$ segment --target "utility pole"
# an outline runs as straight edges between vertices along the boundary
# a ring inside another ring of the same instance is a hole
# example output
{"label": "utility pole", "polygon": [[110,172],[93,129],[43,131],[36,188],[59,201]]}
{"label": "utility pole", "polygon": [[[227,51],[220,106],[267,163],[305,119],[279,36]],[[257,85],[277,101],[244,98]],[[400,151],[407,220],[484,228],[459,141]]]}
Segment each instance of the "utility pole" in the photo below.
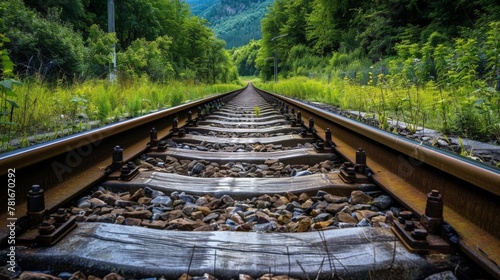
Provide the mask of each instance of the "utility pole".
{"label": "utility pole", "polygon": [[[115,19],[114,4],[114,0],[108,0],[108,33],[115,33]],[[111,45],[113,49],[112,56],[112,63],[109,75],[109,79],[111,83],[112,82],[114,81],[116,77],[116,44]]]}
{"label": "utility pole", "polygon": [[[278,50],[277,46],[275,46],[274,63],[274,82],[277,83],[278,71],[277,65],[278,63]],[[271,41],[271,42],[274,41],[274,40],[288,35],[289,34],[283,34],[272,38]]]}

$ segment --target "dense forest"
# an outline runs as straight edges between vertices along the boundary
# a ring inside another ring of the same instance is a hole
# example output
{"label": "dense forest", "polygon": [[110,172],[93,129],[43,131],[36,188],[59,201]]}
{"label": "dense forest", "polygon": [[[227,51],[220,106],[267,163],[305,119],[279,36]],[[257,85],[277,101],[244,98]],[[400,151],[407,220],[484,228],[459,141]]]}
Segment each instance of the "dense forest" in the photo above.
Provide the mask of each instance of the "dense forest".
{"label": "dense forest", "polygon": [[226,48],[230,49],[236,47],[248,44],[250,40],[257,40],[262,38],[260,24],[261,20],[268,11],[268,8],[274,0],[215,0],[217,1],[210,0],[206,1],[194,0],[189,0],[188,2],[193,8],[193,13],[209,21],[211,27],[219,38],[227,42]]}
{"label": "dense forest", "polygon": [[[416,59],[426,59],[431,63],[432,57],[426,57],[424,45],[432,49],[440,45],[450,47],[458,41],[465,44],[470,40],[474,40],[473,44],[480,45],[485,42],[490,23],[500,20],[500,11],[496,2],[487,0],[457,1],[446,0],[430,1],[426,0],[380,1],[314,0],[276,0],[262,22],[263,39],[259,42],[260,46],[256,64],[262,78],[269,80],[273,74],[272,66],[274,53],[278,50],[280,70],[282,76],[307,75],[313,72],[329,72],[332,68],[357,60],[362,63],[374,64],[397,58],[405,59],[411,56]],[[485,59],[486,48],[482,53],[475,53],[480,61]],[[246,52],[245,48],[255,48],[250,44],[239,51]],[[274,36],[287,35],[273,41]],[[483,65],[480,71],[487,71],[487,67]],[[239,65],[240,72],[249,72],[245,70]]]}
{"label": "dense forest", "polygon": [[278,62],[279,82],[260,85],[271,90],[296,97],[325,102],[347,109],[366,112],[375,117],[383,129],[391,129],[386,117],[406,122],[411,131],[425,125],[449,133],[456,133],[462,137],[489,140],[500,142],[500,12],[497,1],[483,0],[414,0],[382,1],[312,0],[275,0],[261,24],[263,38],[231,51],[240,75],[257,75],[264,81],[272,81],[274,77],[274,60]]}
{"label": "dense forest", "polygon": [[192,15],[185,1],[175,0],[114,0],[116,33],[108,34],[107,7],[108,1],[96,0],[70,0],[66,1],[52,0],[43,1],[33,0],[11,0],[0,2],[0,31],[8,40],[3,47],[9,50],[9,57],[15,65],[15,72],[21,76],[39,75],[52,80],[62,79],[70,81],[105,77],[109,71],[111,61],[112,46],[116,44],[117,56],[118,77],[125,79],[146,75],[154,81],[181,80],[189,80],[210,83],[225,82],[237,79],[237,75],[224,48],[226,42],[217,39],[205,20]]}

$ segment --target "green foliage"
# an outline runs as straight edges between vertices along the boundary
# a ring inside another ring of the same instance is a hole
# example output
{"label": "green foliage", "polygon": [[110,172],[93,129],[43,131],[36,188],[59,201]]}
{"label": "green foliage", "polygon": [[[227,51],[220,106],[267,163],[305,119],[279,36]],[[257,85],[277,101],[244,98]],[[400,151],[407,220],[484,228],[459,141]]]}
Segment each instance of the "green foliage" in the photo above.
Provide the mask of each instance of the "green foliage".
{"label": "green foliage", "polygon": [[251,40],[247,45],[238,48],[234,48],[231,52],[231,58],[237,68],[239,75],[246,76],[252,76],[257,74],[257,70],[255,64],[255,62],[260,45],[260,41]]}
{"label": "green foliage", "polygon": [[0,125],[1,132],[2,138],[0,142],[1,151],[11,148],[9,140],[16,139],[24,146],[37,141],[44,141],[93,127],[101,126],[112,122],[134,117],[154,111],[181,104],[188,100],[196,100],[209,95],[230,91],[241,87],[240,85],[230,84],[202,85],[191,85],[174,82],[167,84],[152,82],[146,78],[130,80],[125,83],[109,83],[108,81],[95,79],[64,86],[53,87],[38,80],[27,80],[22,84],[15,83],[16,103],[20,106],[12,112],[12,122],[16,125]]}
{"label": "green foliage", "polygon": [[94,24],[90,28],[89,35],[85,43],[86,46],[85,51],[85,61],[84,65],[83,76],[87,78],[98,77],[105,77],[110,70],[108,66],[112,63],[112,54],[113,50],[112,45],[118,43],[114,33],[105,33],[98,25]]}
{"label": "green foliage", "polygon": [[173,68],[169,59],[171,57],[170,52],[171,39],[165,36],[163,37],[159,37],[154,41],[151,42],[144,39],[139,39],[133,42],[129,48],[124,52],[117,53],[118,66],[123,78],[126,79],[130,79],[137,78],[146,73],[153,81],[164,81],[173,76]]}
{"label": "green foliage", "polygon": [[13,0],[0,2],[0,17],[5,24],[1,28],[0,33],[6,34],[10,39],[8,46],[11,58],[16,65],[16,73],[32,74],[37,73],[49,78],[64,77],[72,79],[76,75],[80,74],[84,56],[83,40],[80,34],[74,32],[71,27],[62,23],[59,18],[61,11],[57,9],[49,9],[46,18],[42,18],[34,12],[26,8],[21,0]]}
{"label": "green foliage", "polygon": [[[13,74],[13,64],[9,57],[7,52],[4,48],[4,43],[8,43],[9,39],[4,34],[0,34],[0,57],[1,59],[0,68],[0,130],[1,134],[2,148],[8,147],[11,139],[10,136],[11,135],[9,127],[17,125],[13,120],[14,109],[21,108],[15,100],[17,94],[13,90],[15,86],[19,86],[23,84],[11,78]],[[8,143],[5,146],[4,143]]]}
{"label": "green foliage", "polygon": [[[260,22],[267,11],[267,7],[274,1],[270,0],[218,0],[208,4],[203,10],[193,9],[193,13],[208,20],[217,37],[227,42],[226,48],[238,47],[246,44],[252,40],[256,40],[261,39]],[[193,4],[199,5],[197,2]]]}

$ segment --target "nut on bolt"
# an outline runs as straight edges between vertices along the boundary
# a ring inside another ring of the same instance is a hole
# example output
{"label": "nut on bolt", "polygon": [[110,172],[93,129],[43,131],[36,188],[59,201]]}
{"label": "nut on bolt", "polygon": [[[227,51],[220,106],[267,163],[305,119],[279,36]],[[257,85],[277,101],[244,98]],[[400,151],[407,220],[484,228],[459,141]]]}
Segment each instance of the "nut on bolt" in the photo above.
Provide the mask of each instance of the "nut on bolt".
{"label": "nut on bolt", "polygon": [[427,196],[427,202],[425,212],[421,219],[421,223],[422,223],[429,233],[440,234],[442,230],[443,216],[443,199],[441,193],[437,190],[432,190]]}

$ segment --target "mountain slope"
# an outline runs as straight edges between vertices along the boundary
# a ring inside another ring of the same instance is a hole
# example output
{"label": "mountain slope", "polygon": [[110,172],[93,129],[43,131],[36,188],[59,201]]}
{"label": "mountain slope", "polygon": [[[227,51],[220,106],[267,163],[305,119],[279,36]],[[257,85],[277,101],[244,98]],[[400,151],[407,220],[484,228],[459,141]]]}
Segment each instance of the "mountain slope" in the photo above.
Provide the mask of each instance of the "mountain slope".
{"label": "mountain slope", "polygon": [[188,0],[187,3],[191,5],[193,13],[201,17],[206,19],[211,23],[211,27],[220,39],[221,38],[227,42],[226,48],[231,48],[241,46],[246,44],[253,39],[260,39],[261,35],[260,24],[261,20],[267,12],[267,7],[274,2],[271,0]]}

